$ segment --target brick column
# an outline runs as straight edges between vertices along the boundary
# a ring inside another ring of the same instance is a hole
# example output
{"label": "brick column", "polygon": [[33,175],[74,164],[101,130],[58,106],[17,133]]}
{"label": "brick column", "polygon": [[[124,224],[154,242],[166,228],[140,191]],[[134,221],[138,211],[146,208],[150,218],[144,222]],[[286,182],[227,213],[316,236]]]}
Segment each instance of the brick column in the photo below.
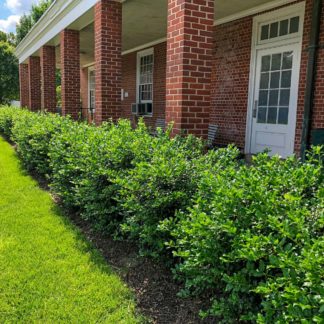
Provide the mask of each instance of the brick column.
{"label": "brick column", "polygon": [[167,55],[166,108],[166,123],[174,122],[173,135],[183,132],[190,133],[203,137],[207,137],[208,131],[209,116],[211,101],[210,94],[211,76],[214,11],[214,0],[168,0]]}
{"label": "brick column", "polygon": [[41,107],[49,112],[55,113],[56,109],[56,77],[55,73],[56,71],[56,67],[55,46],[43,46],[41,49],[40,62],[41,60],[41,85],[42,83],[41,92]]}
{"label": "brick column", "polygon": [[95,8],[94,33],[95,33],[95,71],[96,75],[95,79],[96,85],[95,98],[96,96],[95,111],[95,121],[98,125],[103,121],[111,118],[116,121],[121,115],[121,74],[122,58],[121,54],[122,32],[122,3],[114,0],[101,0],[96,3]]}
{"label": "brick column", "polygon": [[80,46],[79,33],[78,31],[65,29],[61,33],[60,47],[61,63],[61,84],[62,106],[62,115],[70,115],[74,119],[78,119],[80,112],[81,103],[80,100],[80,54],[79,50]]}
{"label": "brick column", "polygon": [[29,69],[28,74],[29,72],[29,107],[31,111],[36,111],[41,110],[41,76],[40,61],[40,57],[33,56],[29,58],[29,63],[28,65]]}
{"label": "brick column", "polygon": [[19,67],[19,72],[20,92],[20,106],[23,107],[28,107],[29,105],[29,77],[28,64],[20,64]]}

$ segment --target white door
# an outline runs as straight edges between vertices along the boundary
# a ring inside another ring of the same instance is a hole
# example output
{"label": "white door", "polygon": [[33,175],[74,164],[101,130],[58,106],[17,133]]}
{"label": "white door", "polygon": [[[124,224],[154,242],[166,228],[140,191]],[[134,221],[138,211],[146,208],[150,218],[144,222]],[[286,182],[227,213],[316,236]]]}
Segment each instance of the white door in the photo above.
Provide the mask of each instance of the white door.
{"label": "white door", "polygon": [[294,148],[297,103],[298,95],[298,87],[300,56],[300,44],[290,45],[257,50],[255,73],[255,83],[252,119],[251,153],[256,153],[268,150],[270,155],[278,154],[283,157],[286,157],[293,154]]}

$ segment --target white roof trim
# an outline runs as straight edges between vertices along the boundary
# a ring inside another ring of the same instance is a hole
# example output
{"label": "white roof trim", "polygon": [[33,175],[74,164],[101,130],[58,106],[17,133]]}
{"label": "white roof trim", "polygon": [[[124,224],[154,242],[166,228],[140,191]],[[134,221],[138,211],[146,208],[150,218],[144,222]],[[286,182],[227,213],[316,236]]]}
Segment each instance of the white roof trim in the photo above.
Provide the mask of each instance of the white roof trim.
{"label": "white roof trim", "polygon": [[126,55],[130,53],[139,51],[149,47],[151,47],[158,44],[163,43],[167,41],[167,39],[168,38],[164,37],[148,43],[138,46],[129,50],[124,51],[123,50],[122,55]]}
{"label": "white roof trim", "polygon": [[[32,55],[53,38],[94,6],[98,0],[55,0],[39,20],[32,28],[23,40],[19,44],[16,49],[15,53],[18,58],[20,63],[24,62],[28,57]],[[116,1],[124,2],[128,0],[117,0]]]}
{"label": "white roof trim", "polygon": [[269,2],[252,8],[247,10],[242,11],[238,13],[216,20],[215,19],[214,26],[220,25],[237,20],[243,18],[250,16],[255,15],[259,13],[274,9],[275,8],[289,4],[296,1],[297,0],[276,0]]}

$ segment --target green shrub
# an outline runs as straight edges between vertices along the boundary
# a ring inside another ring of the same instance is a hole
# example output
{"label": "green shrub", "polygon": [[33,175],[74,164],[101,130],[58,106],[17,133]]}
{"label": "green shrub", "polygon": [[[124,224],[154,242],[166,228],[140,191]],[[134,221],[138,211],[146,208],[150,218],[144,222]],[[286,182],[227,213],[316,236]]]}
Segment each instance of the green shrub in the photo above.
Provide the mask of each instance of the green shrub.
{"label": "green shrub", "polygon": [[142,253],[157,257],[166,253],[165,245],[170,239],[170,229],[177,225],[176,211],[186,209],[190,204],[191,197],[196,191],[202,172],[210,166],[218,162],[220,155],[228,157],[228,161],[235,159],[238,154],[237,150],[229,150],[231,154],[225,154],[225,150],[220,151],[216,155],[213,151],[207,156],[202,155],[203,146],[201,141],[192,136],[184,138],[178,137],[170,140],[168,134],[162,134],[151,141],[153,142],[150,160],[139,162],[120,182],[122,187],[120,203],[124,206],[125,221],[122,225],[123,230],[130,237],[140,243]]}
{"label": "green shrub", "polygon": [[118,202],[118,194],[120,186],[116,179],[122,179],[134,166],[139,161],[146,161],[150,156],[151,137],[142,121],[137,128],[133,130],[129,121],[125,120],[121,120],[115,125],[109,122],[96,130],[96,138],[91,142],[91,146],[88,151],[89,161],[86,174],[79,186],[79,197],[82,207],[82,217],[94,223],[97,228],[108,233],[118,235],[120,234],[120,224],[123,220],[122,207]]}
{"label": "green shrub", "polygon": [[117,178],[122,178],[134,164],[136,159],[143,160],[150,156],[149,146],[152,138],[142,122],[136,130],[132,129],[129,121],[122,120],[116,125],[109,123],[104,124],[100,127],[95,127],[84,124],[74,124],[72,128],[64,130],[53,139],[50,153],[53,172],[53,181],[52,186],[54,191],[59,194],[66,206],[79,210],[83,218],[92,222],[96,228],[112,234],[119,232],[119,224],[121,220],[121,209],[117,202],[119,184],[115,183]]}
{"label": "green shrub", "polygon": [[49,164],[49,155],[48,157],[50,143],[53,135],[60,131],[63,127],[63,124],[71,125],[73,123],[67,118],[62,118],[56,115],[51,114],[33,113],[25,113],[23,114],[18,114],[14,120],[14,125],[12,129],[12,138],[17,145],[17,153],[21,158],[27,170],[39,172],[38,173],[43,176],[48,176],[52,173]]}
{"label": "green shrub", "polygon": [[269,158],[265,153],[254,158],[252,165],[247,165],[238,160],[239,151],[234,146],[203,154],[203,142],[192,136],[169,139],[169,133],[158,132],[157,136],[152,137],[142,121],[134,131],[129,121],[121,120],[117,124],[107,123],[97,127],[49,114],[36,114],[25,110],[8,107],[0,107],[0,132],[16,142],[17,151],[27,169],[48,176],[53,192],[59,196],[66,207],[78,212],[96,228],[111,234],[122,235],[139,243],[142,253],[157,257],[175,266],[175,276],[184,283],[183,296],[194,294],[209,294],[214,297],[211,309],[202,314],[213,314],[219,322],[228,323],[243,321],[270,323],[321,322],[324,310],[324,257],[323,253],[324,201],[322,158],[320,148],[315,148],[307,163],[302,163],[293,157],[283,161],[278,157]]}
{"label": "green shrub", "polygon": [[52,172],[51,181],[51,187],[53,191],[60,198],[62,203],[68,208],[74,210],[80,210],[79,192],[78,194],[79,185],[84,178],[90,156],[89,151],[91,148],[91,141],[95,141],[97,132],[94,126],[81,123],[72,122],[67,124],[62,125],[59,132],[55,133],[51,140],[49,149],[50,167]]}
{"label": "green shrub", "polygon": [[13,120],[15,116],[20,115],[26,112],[26,111],[8,106],[0,106],[0,132],[5,135],[8,139],[10,139],[12,135],[11,131],[12,131],[13,124]]}
{"label": "green shrub", "polygon": [[323,239],[321,235],[323,231],[323,176],[321,163],[312,159],[304,165],[293,158],[282,161],[278,157],[268,158],[266,154],[260,154],[254,160],[252,166],[230,166],[216,172],[212,169],[203,176],[199,189],[193,200],[194,206],[179,215],[180,220],[178,226],[173,230],[174,242],[170,244],[176,251],[175,255],[183,260],[176,270],[178,277],[185,281],[186,287],[182,294],[199,293],[207,291],[215,294],[212,308],[209,312],[216,316],[224,323],[232,323],[242,320],[257,321],[261,323],[318,321],[323,307]]}

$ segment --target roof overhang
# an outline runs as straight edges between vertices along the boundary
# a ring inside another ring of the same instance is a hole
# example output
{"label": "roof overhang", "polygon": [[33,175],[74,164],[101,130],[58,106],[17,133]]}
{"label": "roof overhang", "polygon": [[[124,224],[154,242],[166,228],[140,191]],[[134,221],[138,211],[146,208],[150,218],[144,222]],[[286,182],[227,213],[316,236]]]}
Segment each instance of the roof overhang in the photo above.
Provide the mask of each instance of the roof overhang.
{"label": "roof overhang", "polygon": [[[15,53],[18,58],[20,63],[24,63],[31,55],[39,55],[39,50],[42,46],[46,45],[59,46],[59,33],[66,28],[69,28],[81,31],[94,22],[94,12],[93,7],[98,0],[55,0],[52,4],[17,47]],[[166,37],[167,0],[115,0],[126,4],[123,8],[123,17],[125,13],[123,24],[123,53],[130,52],[133,48],[138,48],[146,44],[151,44]],[[284,5],[294,2],[295,0],[215,0],[215,25],[222,24],[272,9]]]}
{"label": "roof overhang", "polygon": [[[20,63],[24,62],[28,57],[32,55],[44,45],[51,41],[59,32],[73,24],[76,20],[90,11],[98,0],[55,0],[39,20],[32,28],[23,40],[19,44],[16,49],[15,53],[18,58]],[[81,29],[93,21],[93,16],[89,19],[85,19],[84,25],[81,24],[77,29]],[[121,3],[127,0],[119,0]]]}

